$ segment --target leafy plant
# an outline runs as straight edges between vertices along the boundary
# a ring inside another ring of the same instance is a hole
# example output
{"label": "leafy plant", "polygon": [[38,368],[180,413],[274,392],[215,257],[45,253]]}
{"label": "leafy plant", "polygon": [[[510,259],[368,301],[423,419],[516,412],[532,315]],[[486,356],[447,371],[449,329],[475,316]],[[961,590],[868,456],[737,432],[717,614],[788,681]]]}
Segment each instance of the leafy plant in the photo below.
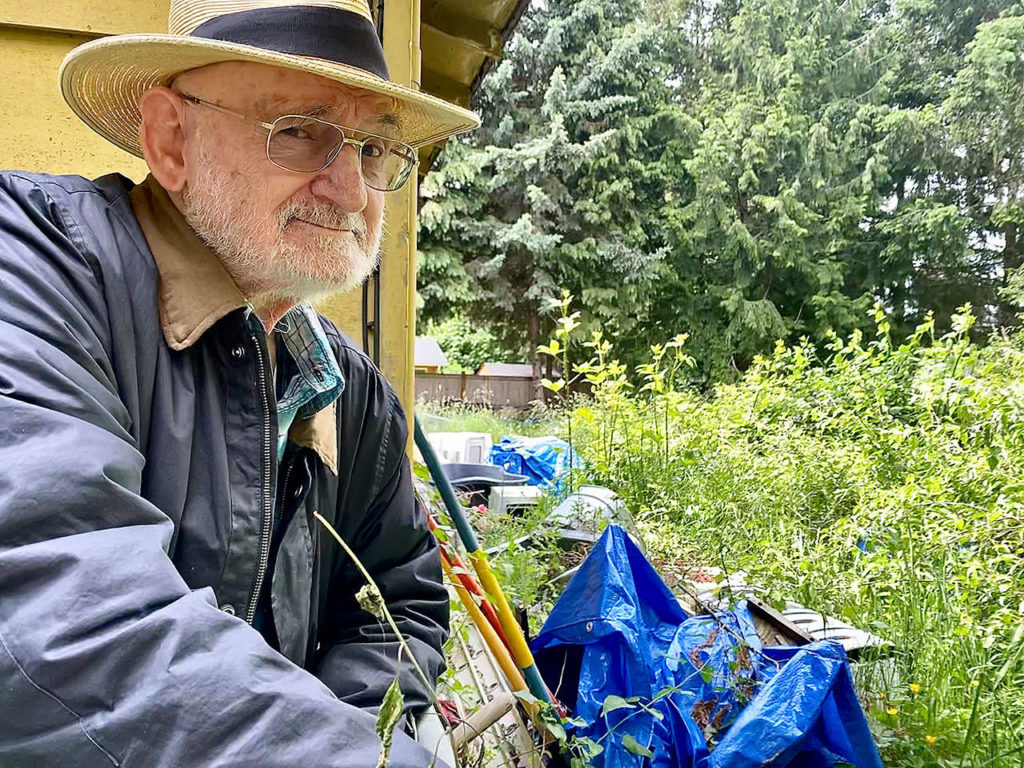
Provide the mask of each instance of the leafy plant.
{"label": "leafy plant", "polygon": [[394,730],[402,714],[404,702],[404,697],[399,684],[400,678],[399,667],[404,653],[423,684],[439,714],[444,718],[444,713],[437,698],[433,682],[422,669],[397,625],[376,582],[355,553],[326,519],[314,510],[313,516],[337,542],[366,580],[366,584],[357,592],[357,599],[362,609],[387,622],[391,628],[399,645],[399,652],[396,661],[395,677],[385,693],[375,724],[375,729],[382,743],[375,768],[386,768],[388,761]]}
{"label": "leafy plant", "polygon": [[493,335],[484,328],[472,323],[464,316],[456,315],[439,322],[425,322],[418,335],[433,337],[444,352],[448,362],[443,372],[464,373],[474,373],[485,362],[499,362],[505,359],[508,354],[497,342]]}
{"label": "leafy plant", "polygon": [[706,391],[693,387],[683,339],[656,349],[640,371],[617,362],[612,344],[598,332],[572,342],[591,354],[566,374],[582,376],[591,392],[572,401],[573,446],[586,460],[585,480],[613,488],[638,517],[651,556],[662,572],[686,575],[709,565],[743,573],[775,603],[791,599],[875,634],[893,644],[854,666],[857,685],[886,765],[902,768],[996,768],[1024,764],[1024,336],[996,335],[983,344],[976,339],[976,318],[966,306],[942,323],[929,315],[901,342],[880,309],[869,314],[870,333],[828,334],[822,347],[807,338],[755,358],[741,378]]}
{"label": "leafy plant", "polygon": [[930,317],[903,344],[893,345],[883,313],[876,313],[875,341],[866,342],[859,332],[844,340],[833,334],[823,355],[807,340],[756,360],[742,379],[702,395],[670,379],[661,347],[640,372],[646,385],[638,392],[625,385],[606,345],[586,369],[594,382],[593,402],[580,404],[575,413],[577,449],[587,458],[592,480],[613,487],[637,512],[654,553],[684,569],[708,562],[741,571],[777,599],[789,598],[878,633],[895,644],[892,663],[863,666],[858,682],[890,765],[986,765],[993,757],[1024,752],[1024,668],[1019,650],[1024,607],[1024,356],[1018,339],[995,338],[986,348],[970,340],[974,317],[965,306],[950,322],[951,331],[937,338]]}
{"label": "leafy plant", "polygon": [[505,50],[473,95],[484,124],[478,131],[449,143],[437,168],[424,179],[420,226],[420,286],[425,316],[438,320],[462,313],[491,331],[507,350],[532,354],[555,329],[543,301],[563,286],[573,293],[585,332],[600,328],[632,372],[650,347],[685,329],[698,376],[705,385],[732,379],[781,338],[791,345],[805,336],[822,352],[829,333],[873,332],[869,311],[880,300],[893,320],[892,337],[902,342],[932,309],[942,332],[957,306],[986,307],[975,334],[1017,324],[1011,304],[999,292],[1009,271],[1021,265],[1020,224],[1024,218],[1024,99],[1021,91],[1024,20],[1017,0],[905,0],[881,3],[870,0],[550,0],[529,5]]}

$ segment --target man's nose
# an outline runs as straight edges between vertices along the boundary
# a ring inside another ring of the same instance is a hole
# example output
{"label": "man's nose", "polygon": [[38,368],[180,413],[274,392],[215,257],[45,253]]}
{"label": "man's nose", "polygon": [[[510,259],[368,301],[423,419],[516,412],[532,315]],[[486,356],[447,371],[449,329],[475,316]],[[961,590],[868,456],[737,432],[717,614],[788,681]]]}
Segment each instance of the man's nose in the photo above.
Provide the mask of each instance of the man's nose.
{"label": "man's nose", "polygon": [[318,173],[311,186],[312,193],[328,199],[347,212],[360,213],[367,205],[367,193],[361,170],[360,148],[346,143],[342,148],[338,155],[330,165]]}

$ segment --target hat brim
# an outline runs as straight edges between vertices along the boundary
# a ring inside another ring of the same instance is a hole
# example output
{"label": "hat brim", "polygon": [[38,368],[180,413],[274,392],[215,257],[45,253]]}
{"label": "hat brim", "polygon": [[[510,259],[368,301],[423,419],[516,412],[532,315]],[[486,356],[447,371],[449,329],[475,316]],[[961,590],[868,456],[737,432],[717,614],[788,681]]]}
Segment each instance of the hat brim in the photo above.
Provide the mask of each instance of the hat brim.
{"label": "hat brim", "polygon": [[66,56],[60,70],[61,89],[65,100],[78,117],[103,137],[134,155],[143,157],[138,137],[141,118],[138,106],[141,96],[152,87],[168,85],[176,75],[195,68],[228,61],[242,61],[260,63],[308,72],[351,86],[393,98],[398,111],[401,140],[415,147],[436,142],[479,126],[480,120],[475,113],[432,96],[382,79],[363,70],[326,60],[280,53],[256,47],[180,35],[134,34],[99,39],[77,47]]}

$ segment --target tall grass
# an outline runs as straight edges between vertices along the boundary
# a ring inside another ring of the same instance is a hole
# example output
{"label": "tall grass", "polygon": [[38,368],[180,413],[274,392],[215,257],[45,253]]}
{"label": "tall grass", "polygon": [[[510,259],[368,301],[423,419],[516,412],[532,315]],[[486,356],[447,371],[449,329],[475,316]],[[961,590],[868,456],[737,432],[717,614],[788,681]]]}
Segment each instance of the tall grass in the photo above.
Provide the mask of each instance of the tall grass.
{"label": "tall grass", "polygon": [[531,410],[502,409],[498,410],[458,402],[442,403],[425,403],[418,403],[416,410],[425,430],[429,432],[470,432],[487,433],[496,442],[506,435],[537,436],[551,434],[561,429],[559,414],[538,405]]}
{"label": "tall grass", "polygon": [[880,315],[876,340],[834,338],[822,352],[809,343],[777,347],[772,355],[757,360],[739,381],[702,393],[690,388],[684,335],[652,350],[651,361],[630,373],[614,360],[614,351],[598,334],[584,343],[562,336],[575,358],[589,357],[588,362],[563,368],[586,380],[591,395],[570,400],[559,430],[548,420],[524,427],[499,416],[448,412],[451,428],[507,433],[571,432],[574,447],[586,460],[585,480],[613,487],[638,517],[650,552],[659,564],[707,564],[743,572],[773,600],[793,599],[883,637],[895,645],[890,661],[857,666],[857,683],[886,765],[892,768],[1024,766],[1024,334],[980,345],[970,342],[971,315],[965,307],[949,334],[935,339],[930,321],[903,344],[893,345]]}
{"label": "tall grass", "polygon": [[635,386],[599,336],[586,343],[594,357],[579,369],[592,386],[593,396],[573,406],[574,446],[587,460],[589,480],[613,487],[639,516],[649,545],[659,557],[742,569],[774,598],[789,597],[880,635],[896,644],[893,661],[860,676],[861,691],[888,766],[1024,766],[1024,392],[1023,339],[997,339],[983,348],[968,340],[972,317],[966,310],[954,319],[954,332],[936,340],[929,322],[904,344],[893,346],[879,317],[879,341],[833,339],[824,355],[808,344],[777,348],[772,356],[757,360],[739,381],[702,396],[686,387],[685,338],[653,350],[652,361],[639,369]]}

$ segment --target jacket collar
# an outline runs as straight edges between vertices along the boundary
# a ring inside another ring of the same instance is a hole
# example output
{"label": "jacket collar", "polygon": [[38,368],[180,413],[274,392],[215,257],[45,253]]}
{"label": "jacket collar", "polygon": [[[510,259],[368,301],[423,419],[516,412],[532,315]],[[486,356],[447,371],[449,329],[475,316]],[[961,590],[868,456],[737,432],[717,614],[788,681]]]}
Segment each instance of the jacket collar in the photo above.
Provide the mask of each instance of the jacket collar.
{"label": "jacket collar", "polygon": [[[216,256],[188,224],[165,190],[150,175],[131,191],[131,204],[154,259],[159,276],[158,303],[162,330],[167,344],[175,351],[187,350],[215,323],[230,312],[248,304]],[[337,472],[337,431],[336,406],[332,404],[307,419],[295,418],[288,436],[294,442],[314,450],[332,471]]]}
{"label": "jacket collar", "polygon": [[151,175],[132,190],[131,197],[133,208],[152,253],[160,277],[159,292],[159,307],[162,329],[168,345],[176,351],[187,349],[211,326],[231,311],[247,305],[246,300],[222,266],[219,260],[188,224],[166,192]]}

